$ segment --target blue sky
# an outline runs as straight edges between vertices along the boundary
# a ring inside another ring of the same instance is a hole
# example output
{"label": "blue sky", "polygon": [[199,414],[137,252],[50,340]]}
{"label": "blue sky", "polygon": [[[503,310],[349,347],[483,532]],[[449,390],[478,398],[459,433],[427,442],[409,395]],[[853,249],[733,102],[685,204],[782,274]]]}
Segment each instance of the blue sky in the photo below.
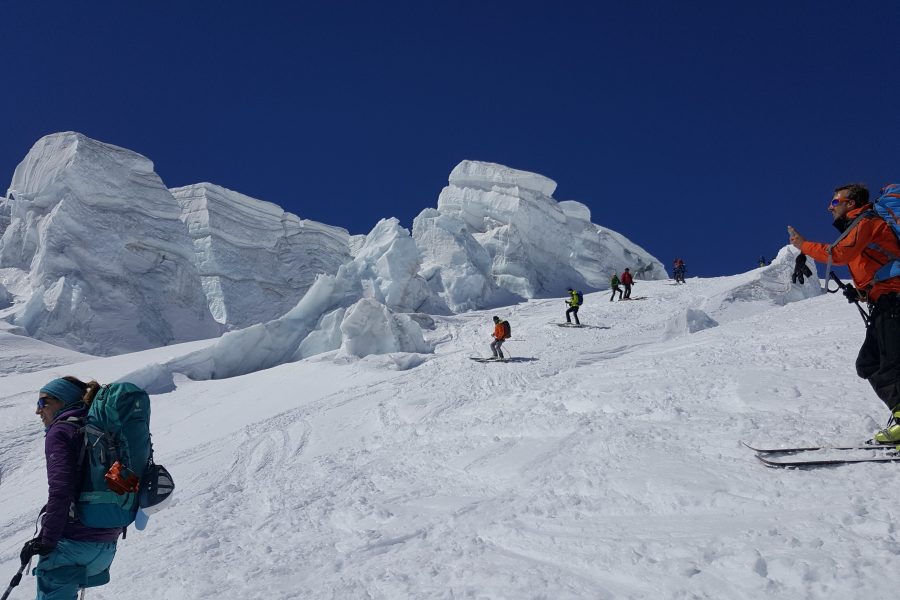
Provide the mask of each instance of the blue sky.
{"label": "blue sky", "polygon": [[9,2],[0,3],[0,61],[5,83],[0,99],[0,187],[39,136],[71,129],[147,155],[170,188],[206,180],[275,203],[300,216],[366,233],[382,217],[397,216],[407,228],[421,209],[434,206],[452,168],[463,159],[491,161],[542,174],[557,181],[556,200],[578,200],[590,206],[594,222],[621,232],[670,266],[675,255],[685,258],[692,276],[745,272],[761,253],[771,258],[786,241],[785,225],[792,224],[807,237],[824,241],[835,238],[825,207],[835,185],[859,180],[877,188],[900,177],[900,2],[876,1],[861,3],[819,1],[701,2],[687,1],[579,2],[170,2]]}

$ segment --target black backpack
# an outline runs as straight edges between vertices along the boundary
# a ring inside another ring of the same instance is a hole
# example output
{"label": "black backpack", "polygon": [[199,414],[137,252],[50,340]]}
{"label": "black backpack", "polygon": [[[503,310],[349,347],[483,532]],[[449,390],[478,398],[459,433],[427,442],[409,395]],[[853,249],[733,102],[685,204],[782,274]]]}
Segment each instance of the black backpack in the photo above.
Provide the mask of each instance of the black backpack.
{"label": "black backpack", "polygon": [[511,338],[511,327],[508,321],[504,321],[502,322],[504,329],[504,339],[508,339]]}

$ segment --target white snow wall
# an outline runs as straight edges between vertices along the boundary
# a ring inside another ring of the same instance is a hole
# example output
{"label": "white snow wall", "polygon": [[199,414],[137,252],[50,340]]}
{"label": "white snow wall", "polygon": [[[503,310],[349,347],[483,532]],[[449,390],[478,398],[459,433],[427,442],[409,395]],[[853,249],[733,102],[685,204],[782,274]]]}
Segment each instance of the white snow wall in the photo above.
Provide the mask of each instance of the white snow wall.
{"label": "white snow wall", "polygon": [[206,182],[170,190],[182,208],[182,218],[193,241],[196,263],[212,314],[219,323],[240,328],[278,318],[295,306],[320,273],[336,273],[339,267],[350,260],[348,231],[302,219],[274,205]]}
{"label": "white snow wall", "polygon": [[0,315],[23,328],[32,337],[93,354],[109,355],[219,335],[225,331],[275,319],[295,306],[319,273],[333,273],[350,259],[348,231],[301,219],[273,205],[208,183],[168,190],[154,170],[152,162],[136,153],[70,132],[50,135],[38,141],[15,172],[7,198],[0,203],[0,224],[5,230],[0,243],[0,268],[26,271],[31,292],[19,295],[16,306]]}
{"label": "white snow wall", "polygon": [[[444,313],[511,304],[522,298],[564,296],[569,285],[587,291],[606,287],[610,274],[630,267],[639,279],[664,278],[666,273],[660,262],[624,237],[591,223],[589,208],[575,201],[558,202],[551,197],[557,184],[545,177],[491,163],[464,161],[454,169],[435,209],[426,209],[415,219],[412,238],[394,219],[381,222],[368,236],[349,236],[345,230],[303,220],[271,204],[207,183],[167,190],[146,157],[69,131],[41,138],[17,168],[7,198],[0,201],[0,282],[10,291],[0,306],[0,318],[13,322],[33,337],[93,354],[113,354],[222,334],[225,330],[274,321],[292,310],[320,273],[335,274],[342,265],[349,267],[340,279],[357,300],[371,297],[394,313],[415,312]],[[300,355],[333,348],[345,338],[319,330],[303,344]],[[352,355],[363,355],[375,348],[419,347],[418,342],[394,344],[392,332],[386,342],[352,343]],[[310,329],[317,329],[319,315],[308,315]],[[351,305],[345,299],[331,304],[345,310]]]}
{"label": "white snow wall", "polygon": [[509,303],[511,297],[527,298],[564,296],[568,287],[589,291],[606,288],[612,273],[621,273],[627,266],[640,279],[662,279],[667,277],[664,267],[657,259],[622,236],[591,223],[591,213],[586,205],[573,201],[558,202],[551,197],[557,183],[541,175],[513,169],[494,163],[463,161],[450,172],[449,185],[440,193],[437,209],[426,209],[414,220],[413,233],[423,256],[423,275],[454,312]]}
{"label": "white snow wall", "polygon": [[152,162],[138,154],[70,132],[50,135],[39,140],[15,170],[8,194],[10,221],[0,241],[0,267],[27,270],[31,296],[17,306],[11,320],[30,336],[91,354],[108,355],[219,335],[222,329],[209,312],[194,263],[191,244],[177,203],[153,170]]}

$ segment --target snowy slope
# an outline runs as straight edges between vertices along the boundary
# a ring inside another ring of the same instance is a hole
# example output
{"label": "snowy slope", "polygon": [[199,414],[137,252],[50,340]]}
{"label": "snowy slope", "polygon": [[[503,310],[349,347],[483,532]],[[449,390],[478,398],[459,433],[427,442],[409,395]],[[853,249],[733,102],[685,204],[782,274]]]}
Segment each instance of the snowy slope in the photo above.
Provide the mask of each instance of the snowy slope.
{"label": "snowy slope", "polygon": [[[427,334],[437,353],[414,369],[397,369],[403,354],[338,359],[335,352],[226,380],[193,381],[176,374],[176,390],[153,397],[153,430],[158,459],[174,471],[179,501],[121,543],[110,586],[89,591],[88,598],[564,598],[724,598],[891,598],[900,561],[900,533],[894,493],[900,483],[898,465],[866,465],[809,471],[777,471],[764,468],[738,440],[774,444],[865,440],[887,412],[853,370],[853,359],[864,334],[857,313],[841,298],[783,285],[784,256],[779,264],[732,277],[636,283],[633,302],[610,302],[604,292],[586,295],[582,329],[559,328],[565,307],[562,298],[534,300],[505,309],[439,318]],[[45,496],[41,427],[32,412],[37,388],[52,376],[68,373],[105,381],[205,346],[200,342],[0,378],[0,573],[14,573],[18,551]],[[509,363],[477,364],[468,357],[487,354],[492,313],[509,318],[513,328]]]}

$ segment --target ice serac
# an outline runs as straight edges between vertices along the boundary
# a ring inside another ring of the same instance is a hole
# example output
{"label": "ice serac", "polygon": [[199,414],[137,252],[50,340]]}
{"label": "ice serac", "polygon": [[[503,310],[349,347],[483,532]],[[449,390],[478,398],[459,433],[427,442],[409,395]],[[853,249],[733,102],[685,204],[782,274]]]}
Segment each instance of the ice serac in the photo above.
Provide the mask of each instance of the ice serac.
{"label": "ice serac", "polygon": [[0,237],[4,233],[10,222],[11,204],[8,198],[0,198]]}
{"label": "ice serac", "polygon": [[0,267],[26,270],[30,296],[12,315],[13,322],[35,338],[96,355],[109,355],[219,335],[222,329],[208,309],[193,258],[193,248],[177,202],[154,171],[152,161],[132,151],[96,141],[76,132],[52,134],[39,140],[15,170],[7,198],[9,222],[0,241]]}
{"label": "ice serac", "polygon": [[181,206],[183,220],[193,241],[196,263],[210,310],[219,323],[239,328],[277,318],[295,306],[320,273],[335,274],[341,265],[351,260],[348,231],[301,218],[282,210],[279,206],[209,183],[201,183],[170,190]]}
{"label": "ice serac", "polygon": [[386,219],[379,222],[368,235],[352,261],[340,266],[335,275],[319,275],[312,286],[292,309],[279,318],[225,334],[212,346],[127,375],[128,380],[157,391],[168,389],[176,372],[197,380],[230,378],[331,351],[342,357],[359,358],[373,354],[402,353],[428,354],[434,350],[425,339],[418,321],[407,313],[428,308],[441,301],[429,289],[426,282],[418,273],[420,266],[416,245],[408,230],[401,227],[396,219]]}
{"label": "ice serac", "polygon": [[463,161],[450,173],[449,184],[439,195],[437,209],[425,209],[415,220],[412,232],[422,254],[422,273],[433,290],[455,311],[499,305],[513,298],[561,296],[569,286],[589,290],[606,288],[610,275],[627,267],[640,279],[659,279],[667,277],[664,266],[646,251],[622,236],[592,223],[589,207],[574,201],[558,202],[552,198],[557,183],[541,175],[486,162]]}

